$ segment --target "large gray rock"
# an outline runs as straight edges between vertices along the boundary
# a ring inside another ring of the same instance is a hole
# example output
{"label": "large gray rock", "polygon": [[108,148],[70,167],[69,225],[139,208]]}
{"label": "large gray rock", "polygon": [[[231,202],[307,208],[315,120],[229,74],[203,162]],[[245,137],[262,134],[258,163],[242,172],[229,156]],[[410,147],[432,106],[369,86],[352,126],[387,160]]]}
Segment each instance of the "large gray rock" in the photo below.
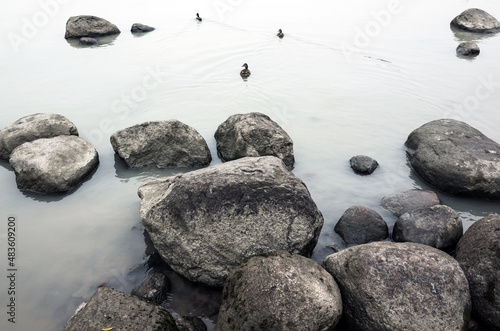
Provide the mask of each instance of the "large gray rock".
{"label": "large gray rock", "polygon": [[309,257],[317,242],[323,223],[323,218],[304,183],[285,167],[282,161],[274,157],[253,157],[241,159],[194,171],[181,175],[151,182],[140,187],[138,193],[141,198],[140,214],[143,223],[161,257],[177,272],[192,281],[214,286],[222,286],[227,274],[245,258],[249,256],[282,249]]}
{"label": "large gray rock", "polygon": [[209,165],[212,159],[207,143],[201,135],[193,128],[177,120],[146,122],[118,131],[112,135],[110,139],[112,146],[115,151],[128,167],[135,168],[150,166],[155,166],[159,168],[174,167],[186,167],[205,166]]}
{"label": "large gray rock", "polygon": [[26,142],[30,142],[42,138],[48,138],[63,135],[74,135],[78,136],[78,132],[76,126],[64,116],[57,114],[39,113],[37,114],[29,115],[21,118],[0,131],[0,159],[8,160],[12,151],[18,146]]}
{"label": "large gray rock", "polygon": [[403,214],[420,208],[431,207],[435,205],[440,204],[439,198],[435,192],[428,190],[423,190],[414,189],[406,191],[386,196],[381,200],[381,206],[395,215],[399,217]]}
{"label": "large gray rock", "polygon": [[63,331],[91,331],[107,329],[111,327],[115,330],[167,331],[178,331],[175,321],[167,310],[156,304],[138,297],[120,292],[110,288],[100,287],[94,294],[84,305],[83,307],[72,316],[64,327]]}
{"label": "large gray rock", "polygon": [[82,15],[78,16],[74,16],[69,18],[66,24],[66,28],[65,39],[79,39],[82,37],[99,37],[118,34],[121,32],[117,27],[117,26],[104,19],[95,16],[87,15]]}
{"label": "large gray rock", "polygon": [[480,33],[496,33],[500,31],[500,22],[495,18],[488,13],[480,9],[475,8],[471,8],[466,10],[452,20],[450,24],[455,27],[459,29],[471,32]]}
{"label": "large gray rock", "polygon": [[275,156],[281,159],[289,169],[293,168],[294,162],[293,141],[285,131],[275,122],[271,120],[268,116],[261,113],[254,112],[254,113],[232,115],[224,122],[219,126],[215,133],[215,137],[219,156],[224,160],[233,160],[245,157],[270,156]]}
{"label": "large gray rock", "polygon": [[378,241],[386,239],[389,233],[387,224],[377,212],[369,208],[362,206],[352,206],[346,210],[337,223],[334,229],[342,238],[347,244],[362,244],[374,241]]}
{"label": "large gray rock", "polygon": [[98,153],[90,143],[80,137],[74,136],[56,136],[58,137],[40,139],[20,145],[12,152],[9,162],[15,172],[18,189],[43,193],[61,193],[70,191],[74,189],[89,175],[96,169],[99,163]]}
{"label": "large gray rock", "polygon": [[471,308],[468,283],[463,271],[455,260],[445,253],[429,246],[412,243],[393,243],[384,241],[355,246],[328,256],[324,262],[325,269],[332,274],[341,291],[344,312],[342,320],[349,330],[373,330],[382,331],[405,330],[410,331],[433,330],[437,331],[448,330],[466,330]]}
{"label": "large gray rock", "polygon": [[307,258],[284,251],[279,251],[270,254],[252,257],[245,261],[231,272],[224,285],[222,303],[214,331],[253,330],[297,331],[332,330],[340,320],[342,313],[342,301],[339,288],[330,274],[315,262]]}
{"label": "large gray rock", "polygon": [[485,324],[488,330],[500,330],[500,216],[496,215],[483,218],[475,222],[465,233],[457,245],[455,258],[460,264],[469,282],[472,304],[472,312],[477,321]]}
{"label": "large gray rock", "polygon": [[413,242],[427,245],[447,251],[452,250],[463,235],[463,227],[462,222],[457,212],[448,206],[442,205],[434,205],[436,206],[422,208],[411,211],[401,215],[395,223],[392,238],[397,242]]}
{"label": "large gray rock", "polygon": [[451,194],[480,197],[491,199],[500,199],[500,145],[485,136],[479,131],[463,122],[450,119],[442,119],[427,123],[412,132],[406,141],[407,153],[412,168],[422,179],[440,189]]}

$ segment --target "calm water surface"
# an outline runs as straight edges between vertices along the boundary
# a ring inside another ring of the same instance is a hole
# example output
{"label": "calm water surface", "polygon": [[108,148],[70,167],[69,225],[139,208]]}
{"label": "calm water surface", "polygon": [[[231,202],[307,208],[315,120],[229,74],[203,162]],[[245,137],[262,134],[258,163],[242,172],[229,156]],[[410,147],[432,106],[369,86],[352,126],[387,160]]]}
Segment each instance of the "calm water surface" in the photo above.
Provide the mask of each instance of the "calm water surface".
{"label": "calm water surface", "polygon": [[[16,187],[14,174],[8,163],[0,162],[0,206],[1,274],[7,270],[5,235],[7,215],[14,214],[18,221],[17,327],[7,322],[5,307],[0,313],[0,330],[60,330],[78,305],[92,295],[99,284],[104,282],[127,293],[144,278],[147,271],[148,254],[139,214],[138,186],[158,177],[180,173],[186,170],[129,170],[115,157],[108,137],[117,130],[149,120],[177,119],[197,129],[208,142],[215,164],[219,163],[213,135],[219,124],[232,114],[258,111],[268,114],[293,137],[296,162],[294,173],[304,181],[325,218],[325,224],[313,258],[319,262],[332,251],[327,245],[340,242],[332,229],[344,210],[353,205],[365,205],[378,211],[392,228],[396,219],[378,205],[384,195],[414,188],[429,189],[408,168],[403,144],[411,131],[428,121],[448,117],[468,122],[494,140],[499,142],[500,105],[500,36],[479,37],[450,31],[449,23],[453,17],[469,7],[480,7],[500,19],[500,4],[495,1],[372,1],[213,1],[148,0],[140,1],[54,0],[51,6],[40,5],[51,2],[29,0],[4,6],[0,29],[0,59],[2,66],[0,84],[0,129],[23,116],[41,112],[62,113],[76,124],[82,137],[93,143],[100,155],[100,166],[93,176],[72,194],[61,196],[46,196],[21,192]],[[216,319],[219,296],[217,291],[196,287],[170,272],[173,287],[167,306],[176,313],[203,316],[210,326]],[[123,32],[100,47],[80,48],[64,40],[65,24],[69,16],[90,14],[106,18],[118,26]],[[439,193],[441,200],[461,213],[466,228],[483,216],[500,212],[500,203],[453,197]],[[367,154],[378,160],[380,166],[371,177],[354,175],[347,161],[356,154]],[[455,48],[462,40],[476,40],[482,52],[474,61],[455,57]],[[130,26],[136,22],[153,25],[157,31],[138,37],[129,34]],[[7,279],[0,279],[0,297],[2,308],[7,304]],[[244,61],[249,64],[252,76],[244,82],[238,74]],[[286,37],[280,41],[275,35],[280,27]],[[204,19],[201,24],[193,20],[197,11]],[[478,98],[476,91],[479,86],[488,93]]]}

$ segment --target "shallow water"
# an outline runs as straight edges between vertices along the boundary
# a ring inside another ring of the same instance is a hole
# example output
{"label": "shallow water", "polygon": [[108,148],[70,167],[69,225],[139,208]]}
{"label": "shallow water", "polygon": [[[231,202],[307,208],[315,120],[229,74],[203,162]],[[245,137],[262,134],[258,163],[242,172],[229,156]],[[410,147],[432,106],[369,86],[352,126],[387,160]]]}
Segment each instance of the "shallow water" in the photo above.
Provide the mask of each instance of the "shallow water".
{"label": "shallow water", "polygon": [[[0,83],[0,129],[23,116],[44,111],[64,115],[76,124],[82,137],[90,141],[100,153],[100,166],[90,179],[74,192],[63,196],[46,196],[20,192],[16,187],[14,174],[7,162],[0,162],[0,212],[4,221],[0,227],[1,269],[7,270],[6,249],[7,215],[16,215],[18,222],[17,324],[7,322],[5,307],[0,313],[0,330],[60,330],[79,304],[90,297],[100,283],[104,282],[122,291],[130,291],[146,275],[148,258],[139,212],[138,186],[158,177],[179,173],[186,170],[129,170],[116,158],[109,142],[109,136],[117,130],[149,120],[177,119],[196,128],[207,141],[212,152],[213,164],[218,163],[213,135],[219,124],[232,114],[256,111],[266,113],[286,130],[294,141],[296,163],[294,173],[305,182],[326,221],[313,257],[318,262],[333,251],[327,245],[340,242],[332,228],[344,211],[352,205],[364,205],[378,211],[392,228],[396,219],[378,205],[382,196],[414,188],[430,189],[412,173],[406,163],[404,143],[410,131],[429,121],[449,117],[465,121],[499,142],[500,102],[500,36],[483,37],[454,32],[448,26],[452,18],[471,6],[481,8],[499,18],[500,5],[494,1],[404,1],[262,1],[217,0],[213,1],[123,1],[31,0],[9,4],[0,23],[0,60],[3,65]],[[197,287],[170,273],[173,288],[166,306],[177,313],[204,316],[208,324],[215,321],[219,292]],[[121,34],[98,47],[79,48],[64,39],[65,23],[71,15],[91,14],[108,19],[122,30]],[[500,203],[439,194],[443,202],[460,212],[466,228],[483,216],[500,212]],[[348,160],[356,154],[366,154],[375,158],[381,166],[370,176],[358,176],[351,171]],[[461,40],[477,40],[482,52],[474,61],[456,57],[454,50]],[[130,34],[130,26],[137,22],[155,26],[156,31],[138,37]],[[3,276],[0,285],[1,306],[6,307],[7,280]],[[245,61],[253,74],[245,82],[238,74]],[[282,28],[286,37],[281,40],[274,35]],[[202,24],[194,20],[197,11],[204,18]]]}

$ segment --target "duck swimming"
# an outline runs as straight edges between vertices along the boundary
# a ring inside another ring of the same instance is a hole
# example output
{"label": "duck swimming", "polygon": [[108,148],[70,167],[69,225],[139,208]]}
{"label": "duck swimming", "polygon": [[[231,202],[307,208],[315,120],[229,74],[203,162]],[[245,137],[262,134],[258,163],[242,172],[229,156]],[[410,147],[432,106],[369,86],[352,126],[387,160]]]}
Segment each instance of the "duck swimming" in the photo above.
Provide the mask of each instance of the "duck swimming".
{"label": "duck swimming", "polygon": [[247,63],[245,63],[241,66],[245,68],[240,72],[241,77],[245,78],[250,76],[251,73],[249,69],[248,71],[248,67]]}
{"label": "duck swimming", "polygon": [[283,38],[284,36],[284,34],[280,28],[278,31],[277,37],[278,35],[279,38]]}
{"label": "duck swimming", "polygon": [[200,21],[201,23],[202,19],[199,15],[199,13],[197,13],[196,16],[196,20]]}

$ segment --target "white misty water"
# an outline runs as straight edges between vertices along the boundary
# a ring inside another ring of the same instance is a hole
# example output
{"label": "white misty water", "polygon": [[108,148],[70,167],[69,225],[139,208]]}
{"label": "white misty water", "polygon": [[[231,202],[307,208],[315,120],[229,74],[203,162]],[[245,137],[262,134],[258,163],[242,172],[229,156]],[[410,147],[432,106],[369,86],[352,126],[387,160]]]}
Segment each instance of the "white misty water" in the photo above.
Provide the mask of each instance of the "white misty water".
{"label": "white misty water", "polygon": [[[7,270],[5,237],[7,215],[14,214],[18,220],[17,330],[60,330],[76,308],[104,282],[122,291],[130,291],[145,275],[146,252],[139,210],[138,186],[158,177],[179,173],[185,170],[127,170],[115,156],[108,139],[114,131],[146,121],[176,119],[196,128],[208,142],[216,165],[218,160],[213,135],[218,126],[233,113],[264,112],[283,127],[293,139],[296,161],[294,173],[305,182],[326,221],[313,257],[318,262],[333,251],[326,246],[340,241],[332,228],[348,206],[363,205],[377,210],[392,228],[396,219],[378,205],[382,196],[414,188],[429,189],[407,167],[404,143],[410,132],[428,121],[448,117],[467,122],[494,140],[499,142],[500,105],[500,36],[477,37],[451,31],[449,21],[470,6],[481,8],[500,19],[500,4],[495,1],[392,1],[287,1],[179,0],[163,1],[31,0],[6,4],[0,23],[0,60],[2,64],[0,84],[0,129],[25,115],[46,112],[63,114],[77,125],[81,136],[91,142],[99,152],[100,166],[93,176],[73,193],[62,197],[23,193],[16,188],[14,173],[7,162],[0,163],[0,211],[1,269]],[[85,14],[100,16],[116,24],[123,32],[100,47],[77,48],[63,38],[68,17]],[[169,308],[181,314],[203,315],[215,320],[218,295],[206,289],[194,287],[174,276]],[[438,193],[443,202],[461,213],[465,228],[481,217],[500,211],[499,203],[459,197]],[[381,166],[370,176],[358,176],[350,169],[348,159],[361,153],[375,158]],[[454,54],[458,43],[470,39],[477,41],[482,53],[473,60],[460,59]],[[0,282],[0,330],[15,330],[6,318],[7,280],[3,276]],[[138,22],[156,27],[155,31],[136,38],[129,32],[132,24]],[[238,75],[242,64],[248,62],[252,75],[245,81]],[[282,40],[275,36],[280,27],[286,35]],[[200,24],[194,19],[197,11],[204,20]]]}

